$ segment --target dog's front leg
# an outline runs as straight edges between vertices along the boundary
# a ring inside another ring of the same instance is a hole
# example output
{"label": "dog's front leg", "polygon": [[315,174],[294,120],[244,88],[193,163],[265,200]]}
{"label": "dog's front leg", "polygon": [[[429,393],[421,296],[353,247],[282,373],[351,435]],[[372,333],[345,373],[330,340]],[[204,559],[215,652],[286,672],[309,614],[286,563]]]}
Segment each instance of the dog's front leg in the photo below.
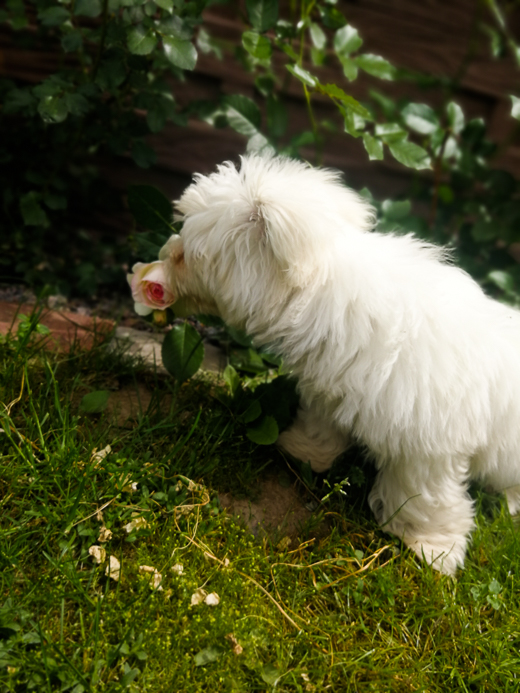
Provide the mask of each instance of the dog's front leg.
{"label": "dog's front leg", "polygon": [[323,472],[329,468],[337,457],[349,447],[349,436],[339,431],[319,414],[316,407],[312,405],[308,407],[299,409],[293,425],[279,436],[277,445],[294,457],[304,462],[310,463],[312,469],[317,472]]}
{"label": "dog's front leg", "polygon": [[458,566],[462,567],[469,535],[474,527],[474,510],[473,503],[467,491],[467,460],[447,458],[422,460],[396,460],[388,462],[380,471],[369,497],[369,503],[379,523],[384,530],[397,536],[420,557],[445,574],[454,575]]}

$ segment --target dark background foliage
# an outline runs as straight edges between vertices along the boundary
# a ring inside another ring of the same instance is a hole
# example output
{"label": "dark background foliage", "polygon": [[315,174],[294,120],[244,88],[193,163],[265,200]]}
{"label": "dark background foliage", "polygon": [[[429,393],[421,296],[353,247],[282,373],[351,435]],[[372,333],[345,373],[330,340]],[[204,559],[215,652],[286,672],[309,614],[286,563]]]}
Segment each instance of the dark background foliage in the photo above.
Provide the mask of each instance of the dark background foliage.
{"label": "dark background foliage", "polygon": [[[515,160],[507,154],[516,144],[515,120],[520,110],[515,91],[519,50],[515,39],[516,5],[493,2],[458,3],[446,10],[452,22],[458,10],[460,25],[438,35],[442,50],[446,44],[446,74],[433,61],[430,75],[413,68],[414,59],[423,70],[430,68],[421,49],[430,25],[435,26],[434,7],[417,10],[389,5],[388,16],[410,21],[411,34],[389,41],[381,4],[302,0],[290,5],[272,0],[250,0],[220,4],[166,0],[9,0],[0,14],[5,61],[0,80],[0,178],[2,191],[1,282],[23,281],[34,287],[88,296],[124,288],[124,271],[135,258],[142,259],[147,241],[126,211],[126,182],[159,182],[165,193],[178,192],[188,180],[187,171],[211,169],[217,162],[245,150],[271,150],[346,169],[348,183],[375,191],[383,229],[413,231],[421,236],[454,247],[460,263],[494,292],[516,301],[520,205]],[[480,68],[482,92],[488,99],[495,79],[496,102],[502,104],[498,128],[483,97],[477,100]],[[176,160],[170,146],[172,131],[178,142],[186,141],[195,155]],[[398,67],[374,51],[379,47],[395,55]],[[356,18],[369,36],[367,43],[355,24]],[[229,78],[208,82],[210,72]],[[379,36],[372,27],[379,11]],[[406,50],[412,57],[405,67]]]}

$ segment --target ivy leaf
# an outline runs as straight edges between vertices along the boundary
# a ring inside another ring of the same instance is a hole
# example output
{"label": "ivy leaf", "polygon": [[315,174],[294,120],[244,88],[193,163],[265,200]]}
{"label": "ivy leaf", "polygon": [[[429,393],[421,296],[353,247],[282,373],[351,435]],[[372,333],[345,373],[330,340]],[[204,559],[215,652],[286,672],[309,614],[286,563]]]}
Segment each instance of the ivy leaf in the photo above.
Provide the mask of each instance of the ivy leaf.
{"label": "ivy leaf", "polygon": [[148,230],[160,233],[165,233],[169,235],[174,231],[171,226],[172,214],[172,206],[170,202],[157,188],[147,185],[133,185],[128,187],[128,206],[136,222]]}
{"label": "ivy leaf", "polygon": [[259,445],[271,445],[277,441],[279,434],[279,430],[278,425],[274,417],[268,415],[262,417],[256,425],[248,427],[246,431],[247,437],[253,442]]}
{"label": "ivy leaf", "polygon": [[360,48],[363,42],[356,29],[349,25],[347,25],[336,31],[334,38],[334,48],[340,59],[344,56],[348,56]]}
{"label": "ivy leaf", "polygon": [[242,34],[242,45],[249,54],[260,60],[267,60],[271,57],[272,51],[270,40],[266,37],[251,31],[247,31]]}
{"label": "ivy leaf", "polygon": [[415,103],[409,103],[402,111],[403,118],[408,127],[421,134],[428,135],[436,131],[439,127],[439,121],[437,116],[432,108],[425,104]]}
{"label": "ivy leaf", "polygon": [[246,8],[250,23],[255,30],[261,33],[266,31],[275,25],[278,18],[278,0],[246,0]]}
{"label": "ivy leaf", "polygon": [[195,47],[191,41],[168,36],[163,36],[163,48],[165,56],[173,65],[182,69],[190,70],[194,70],[197,60],[197,52]]}
{"label": "ivy leaf", "polygon": [[174,325],[172,329],[167,333],[163,342],[161,354],[163,363],[168,372],[180,383],[185,381],[197,372],[201,365],[204,357],[204,347],[202,343],[202,339],[197,331],[188,323],[186,322],[181,325]]}
{"label": "ivy leaf", "polygon": [[383,145],[382,141],[371,135],[366,132],[363,136],[363,142],[366,150],[371,160],[382,160],[384,157]]}
{"label": "ivy leaf", "polygon": [[259,132],[261,121],[261,114],[259,108],[252,100],[245,96],[238,94],[230,95],[224,98],[223,102],[226,109],[226,113],[230,126],[239,133],[251,137]]}
{"label": "ivy leaf", "polygon": [[314,87],[319,83],[316,77],[303,68],[296,64],[294,65],[286,65],[287,70],[294,76],[307,86]]}
{"label": "ivy leaf", "polygon": [[383,79],[392,80],[395,78],[396,70],[389,62],[380,56],[372,54],[364,54],[355,58],[357,65],[366,72],[371,75]]}
{"label": "ivy leaf", "polygon": [[346,107],[367,120],[373,120],[372,114],[354,98],[346,93],[334,84],[320,85],[317,85],[317,90],[333,98],[340,100]]}
{"label": "ivy leaf", "polygon": [[25,226],[40,226],[47,227],[49,224],[49,220],[45,212],[39,202],[39,196],[35,191],[31,191],[20,198],[19,206]]}
{"label": "ivy leaf", "polygon": [[101,13],[101,4],[100,0],[76,0],[74,8],[74,14],[80,16],[85,16],[93,18],[98,17]]}
{"label": "ivy leaf", "polygon": [[406,140],[392,140],[388,141],[388,146],[395,159],[407,167],[417,169],[425,169],[431,167],[430,158],[426,150],[415,144]]}
{"label": "ivy leaf", "polygon": [[95,414],[103,412],[106,408],[109,400],[110,392],[106,390],[101,390],[92,392],[84,396],[80,402],[79,408],[81,412],[88,414]]}
{"label": "ivy leaf", "polygon": [[513,95],[510,96],[510,97],[512,101],[512,109],[511,114],[515,119],[520,120],[520,98],[517,97]]}
{"label": "ivy leaf", "polygon": [[127,44],[131,53],[138,55],[147,55],[151,53],[157,44],[157,38],[154,29],[151,27],[147,29],[141,25],[130,28],[127,37]]}

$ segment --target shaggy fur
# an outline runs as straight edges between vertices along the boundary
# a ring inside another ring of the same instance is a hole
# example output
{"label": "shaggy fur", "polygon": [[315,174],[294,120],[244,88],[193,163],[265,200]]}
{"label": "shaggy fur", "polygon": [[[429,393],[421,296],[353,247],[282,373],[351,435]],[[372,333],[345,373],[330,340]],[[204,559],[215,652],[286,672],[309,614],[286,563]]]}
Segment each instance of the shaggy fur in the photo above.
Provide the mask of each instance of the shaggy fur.
{"label": "shaggy fur", "polygon": [[278,445],[322,473],[355,440],[370,449],[379,472],[369,500],[378,522],[436,568],[452,575],[463,564],[468,538],[474,526],[474,507],[466,489],[472,479],[505,493],[512,513],[520,509],[520,313],[488,298],[466,273],[446,263],[443,251],[416,238],[373,232],[374,213],[364,200],[343,185],[339,174],[285,158],[243,157],[240,171],[227,162],[210,176],[197,175],[176,205],[184,223],[181,235],[172,237],[161,251],[172,290],[194,312],[211,312],[253,336],[256,342],[278,352],[298,380],[302,406],[294,425],[280,436]]}

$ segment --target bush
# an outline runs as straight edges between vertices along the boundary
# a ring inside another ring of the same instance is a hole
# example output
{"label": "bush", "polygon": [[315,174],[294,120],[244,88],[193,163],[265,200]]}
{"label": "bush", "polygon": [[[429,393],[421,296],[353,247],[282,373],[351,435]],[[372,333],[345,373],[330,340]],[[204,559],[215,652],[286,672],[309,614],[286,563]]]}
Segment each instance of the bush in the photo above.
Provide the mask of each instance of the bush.
{"label": "bush", "polygon": [[[485,125],[477,119],[466,123],[461,108],[448,97],[438,113],[425,104],[398,103],[375,92],[362,104],[336,85],[322,83],[313,69],[329,61],[341,64],[346,79],[353,81],[361,70],[377,80],[424,79],[398,70],[381,56],[362,52],[363,40],[333,2],[310,3],[302,0],[294,16],[279,16],[278,0],[246,0],[247,26],[239,46],[230,47],[238,64],[255,75],[256,100],[241,94],[223,95],[213,101],[196,101],[180,108],[175,99],[175,84],[196,66],[198,52],[214,52],[218,58],[226,47],[209,35],[202,14],[208,0],[188,2],[181,0],[8,0],[6,9],[0,11],[0,21],[8,23],[13,39],[25,47],[45,51],[55,57],[56,69],[36,86],[0,79],[0,151],[3,209],[8,231],[1,242],[4,277],[24,280],[36,286],[49,284],[63,292],[93,293],[99,287],[123,281],[122,264],[131,261],[129,243],[118,244],[91,210],[100,210],[113,215],[122,212],[121,200],[96,176],[96,155],[130,156],[138,167],[149,168],[157,155],[147,142],[147,135],[160,132],[168,121],[185,126],[189,117],[197,117],[218,127],[230,127],[248,138],[248,150],[272,150],[298,157],[302,147],[314,146],[318,163],[326,136],[331,129],[362,141],[370,159],[381,160],[387,153],[409,169],[433,169],[435,176],[419,179],[411,193],[412,199],[427,200],[431,210],[427,221],[412,214],[413,206],[405,201],[383,203],[383,228],[401,227],[458,248],[462,263],[479,278],[493,283],[510,298],[514,295],[516,275],[506,249],[517,240],[518,184],[509,174],[488,167],[495,147],[485,140]],[[309,114],[309,129],[289,137],[282,79],[294,79],[300,84]],[[495,53],[518,50],[497,5],[490,1],[491,13],[486,30]],[[317,93],[327,96],[338,110],[335,123],[318,121],[313,110],[312,96]],[[513,97],[513,116],[520,118],[519,100]]]}

